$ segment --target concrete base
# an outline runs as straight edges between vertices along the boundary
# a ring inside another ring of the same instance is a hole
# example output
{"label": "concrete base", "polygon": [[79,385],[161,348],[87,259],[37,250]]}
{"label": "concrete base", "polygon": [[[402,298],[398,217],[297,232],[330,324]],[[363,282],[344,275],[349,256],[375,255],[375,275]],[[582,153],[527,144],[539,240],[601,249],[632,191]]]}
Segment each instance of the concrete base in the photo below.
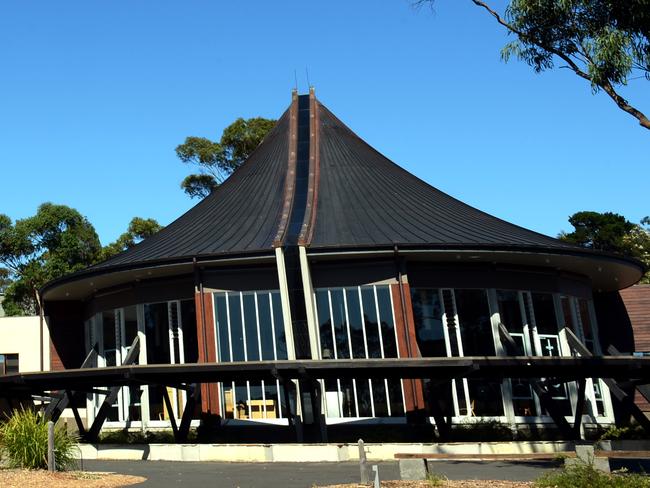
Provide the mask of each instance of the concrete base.
{"label": "concrete base", "polygon": [[595,457],[595,450],[593,445],[576,445],[575,448],[576,454],[576,458],[565,458],[565,466],[568,467],[580,465],[592,465],[597,470],[608,473],[610,472],[609,458],[605,457]]}
{"label": "concrete base", "polygon": [[400,480],[425,480],[428,474],[427,459],[400,459],[399,464]]}
{"label": "concrete base", "polygon": [[[79,457],[85,459],[125,460],[205,461],[244,462],[328,462],[359,461],[359,445],[355,444],[160,444],[138,445],[90,444],[80,444]],[[541,442],[427,443],[371,443],[365,444],[367,461],[395,461],[395,454],[400,453],[429,454],[465,454],[470,455],[497,454],[551,453],[574,450],[575,446],[572,442]]]}

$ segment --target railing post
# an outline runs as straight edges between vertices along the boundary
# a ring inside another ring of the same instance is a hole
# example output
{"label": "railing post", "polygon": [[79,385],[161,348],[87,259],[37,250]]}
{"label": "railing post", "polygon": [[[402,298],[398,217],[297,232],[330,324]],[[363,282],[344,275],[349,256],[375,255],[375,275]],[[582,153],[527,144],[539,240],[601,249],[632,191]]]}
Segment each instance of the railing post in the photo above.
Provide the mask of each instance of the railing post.
{"label": "railing post", "polygon": [[48,458],[48,470],[53,473],[56,469],[55,459],[54,432],[54,421],[47,421],[48,437],[48,444],[47,448]]}
{"label": "railing post", "polygon": [[366,485],[370,483],[370,480],[365,448],[364,442],[361,438],[358,441],[359,456],[360,476],[360,483]]}

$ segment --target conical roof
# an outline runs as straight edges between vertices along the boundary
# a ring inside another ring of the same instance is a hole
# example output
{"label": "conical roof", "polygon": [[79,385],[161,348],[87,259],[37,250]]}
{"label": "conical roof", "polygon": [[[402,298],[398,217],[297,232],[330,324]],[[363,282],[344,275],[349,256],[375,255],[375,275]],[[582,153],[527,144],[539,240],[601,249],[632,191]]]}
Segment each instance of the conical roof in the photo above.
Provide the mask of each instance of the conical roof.
{"label": "conical roof", "polygon": [[[276,125],[245,163],[205,199],[158,233],[132,248],[106,261],[74,275],[78,276],[207,259],[228,259],[241,256],[273,255],[275,247],[296,244],[304,245],[310,252],[391,249],[396,245],[401,249],[473,250],[578,255],[594,258],[600,255],[493,217],[452,197],[423,181],[386,158],[360,138],[316,99],[312,91],[310,95],[294,96],[289,109],[281,116]],[[631,276],[641,273],[642,267],[632,260],[607,256],[635,269]]]}

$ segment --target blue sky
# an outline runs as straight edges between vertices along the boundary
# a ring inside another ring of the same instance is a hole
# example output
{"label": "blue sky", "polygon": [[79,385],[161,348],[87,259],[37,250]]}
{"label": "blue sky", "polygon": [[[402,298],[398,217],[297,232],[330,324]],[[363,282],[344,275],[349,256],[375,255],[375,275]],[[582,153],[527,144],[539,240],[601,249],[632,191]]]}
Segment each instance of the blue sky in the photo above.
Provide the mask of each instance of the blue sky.
{"label": "blue sky", "polygon": [[[584,82],[565,69],[537,75],[521,62],[502,63],[498,52],[508,38],[486,14],[466,0],[438,0],[435,11],[413,9],[409,0],[355,1],[257,1],[235,2],[193,1],[8,1],[0,2],[0,211],[15,219],[32,215],[40,203],[47,201],[74,206],[94,224],[104,244],[121,234],[133,216],[152,217],[166,225],[195,203],[181,192],[178,184],[189,171],[176,157],[173,149],[189,135],[218,138],[223,128],[238,117],[278,117],[288,105],[296,71],[301,92],[307,91],[306,68],[318,98],[372,146],[424,180],[459,199],[506,220],[551,235],[568,228],[567,217],[578,210],[617,211],[635,222],[649,213],[646,196],[650,171],[650,135],[602,94],[593,96]],[[650,112],[649,82],[636,79],[624,93],[643,110]]]}

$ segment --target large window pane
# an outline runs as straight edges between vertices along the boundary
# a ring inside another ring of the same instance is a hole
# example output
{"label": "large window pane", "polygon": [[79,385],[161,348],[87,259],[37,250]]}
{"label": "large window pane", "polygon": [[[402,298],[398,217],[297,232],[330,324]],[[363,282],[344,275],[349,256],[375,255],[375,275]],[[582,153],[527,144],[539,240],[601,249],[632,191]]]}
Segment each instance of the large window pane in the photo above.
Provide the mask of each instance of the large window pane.
{"label": "large window pane", "polygon": [[464,356],[496,356],[493,336],[487,297],[485,290],[455,290],[456,305],[460,327],[463,350]]}
{"label": "large window pane", "polygon": [[505,290],[497,290],[497,297],[499,310],[500,322],[507,328],[509,332],[521,332],[523,329],[523,324],[518,292]]}
{"label": "large window pane", "polygon": [[348,316],[349,320],[352,345],[353,358],[366,358],[365,344],[363,326],[363,321],[359,297],[358,288],[349,288],[345,289],[348,312]]}
{"label": "large window pane", "polygon": [[261,360],[271,360],[275,359],[274,348],[273,328],[271,318],[271,305],[269,295],[268,293],[258,293],[257,297],[260,331],[262,356]]}
{"label": "large window pane", "polygon": [[533,293],[532,298],[535,320],[538,334],[558,334],[558,327],[553,298],[552,294],[542,293]]}
{"label": "large window pane", "polygon": [[397,349],[393,315],[393,310],[389,287],[387,286],[376,286],[377,300],[379,311],[383,345],[385,358],[397,358]]}
{"label": "large window pane", "polygon": [[156,304],[148,304],[144,306],[145,322],[145,330],[147,342],[147,364],[170,364],[169,337],[168,314],[167,303],[158,303]]}
{"label": "large window pane", "polygon": [[379,335],[378,322],[375,304],[375,299],[373,287],[362,287],[362,299],[364,319],[368,350],[368,354],[370,358],[381,358],[381,344]]}
{"label": "large window pane", "polygon": [[254,294],[246,293],[243,297],[244,324],[246,348],[247,355],[246,357],[248,361],[257,361],[260,359],[259,350],[259,344],[257,330],[257,317]]}
{"label": "large window pane", "polygon": [[181,316],[183,331],[183,337],[184,357],[185,363],[196,363],[198,360],[198,345],[196,319],[196,309],[194,300],[184,300],[180,302],[181,304]]}
{"label": "large window pane", "polygon": [[447,356],[447,352],[442,317],[442,307],[437,289],[413,289],[412,294],[412,299],[417,341],[421,354],[425,357],[443,357]]}
{"label": "large window pane", "polygon": [[228,315],[226,297],[224,293],[219,293],[214,295],[215,301],[215,308],[216,328],[218,336],[219,358],[218,358],[220,362],[231,362],[230,347],[230,342],[228,321],[227,319]]}
{"label": "large window pane", "polygon": [[347,324],[343,294],[343,290],[341,289],[330,290],[332,318],[334,326],[337,357],[339,359],[350,359],[347,331]]}
{"label": "large window pane", "polygon": [[228,293],[227,297],[228,301],[228,305],[230,325],[232,346],[232,361],[245,361],[245,350],[243,324],[242,322],[241,301],[239,294],[235,293]]}
{"label": "large window pane", "polygon": [[330,315],[329,302],[329,295],[328,290],[316,290],[316,298],[319,327],[321,347],[321,354],[323,359],[335,359],[334,342],[332,331],[332,323]]}
{"label": "large window pane", "polygon": [[276,342],[277,360],[285,360],[288,358],[287,353],[287,346],[285,336],[281,301],[279,292],[272,292],[273,315],[274,327]]}

